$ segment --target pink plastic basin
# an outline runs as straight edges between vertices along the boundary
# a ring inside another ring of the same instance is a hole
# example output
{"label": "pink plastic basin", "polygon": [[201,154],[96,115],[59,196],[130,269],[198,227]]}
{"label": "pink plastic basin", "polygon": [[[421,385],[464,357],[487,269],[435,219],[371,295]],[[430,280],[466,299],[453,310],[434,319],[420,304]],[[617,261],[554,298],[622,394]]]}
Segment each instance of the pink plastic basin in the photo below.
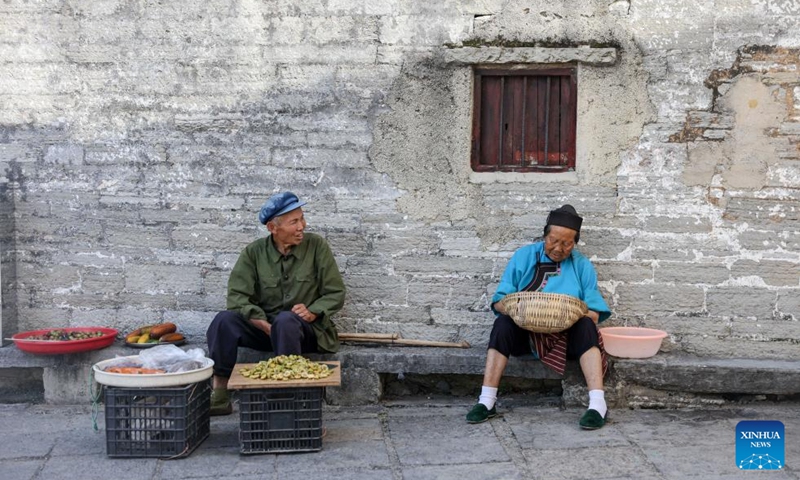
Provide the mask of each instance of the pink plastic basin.
{"label": "pink plastic basin", "polygon": [[662,339],[666,337],[667,333],[661,330],[637,327],[607,327],[600,329],[602,336],[605,349],[607,353],[616,357],[627,358],[646,358],[654,356],[658,351],[661,345]]}

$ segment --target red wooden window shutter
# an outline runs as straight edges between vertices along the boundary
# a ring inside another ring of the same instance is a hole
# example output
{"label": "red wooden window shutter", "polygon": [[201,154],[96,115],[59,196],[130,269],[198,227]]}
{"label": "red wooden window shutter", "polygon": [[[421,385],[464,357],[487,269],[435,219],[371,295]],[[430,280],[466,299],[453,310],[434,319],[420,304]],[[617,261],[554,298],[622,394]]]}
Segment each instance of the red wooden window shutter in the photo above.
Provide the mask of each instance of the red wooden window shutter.
{"label": "red wooden window shutter", "polygon": [[575,169],[575,154],[577,87],[575,68],[510,70],[506,69],[479,69],[475,73],[472,160],[472,169],[477,172],[505,171],[522,172],[563,172]]}

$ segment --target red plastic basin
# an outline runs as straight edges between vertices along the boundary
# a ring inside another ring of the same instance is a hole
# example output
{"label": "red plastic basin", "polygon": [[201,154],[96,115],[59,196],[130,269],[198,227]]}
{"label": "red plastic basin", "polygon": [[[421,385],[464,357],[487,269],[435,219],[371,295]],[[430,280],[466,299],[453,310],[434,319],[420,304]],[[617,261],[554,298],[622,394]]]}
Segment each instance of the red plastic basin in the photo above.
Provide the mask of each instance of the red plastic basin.
{"label": "red plastic basin", "polygon": [[[100,349],[111,345],[115,340],[118,330],[104,327],[73,327],[71,328],[53,328],[23,332],[13,335],[12,339],[19,349],[29,353],[41,355],[50,355],[76,353]],[[66,332],[94,332],[98,331],[103,332],[103,336],[80,340],[56,341],[45,341],[28,339],[29,337],[45,334],[53,330],[62,330]]]}

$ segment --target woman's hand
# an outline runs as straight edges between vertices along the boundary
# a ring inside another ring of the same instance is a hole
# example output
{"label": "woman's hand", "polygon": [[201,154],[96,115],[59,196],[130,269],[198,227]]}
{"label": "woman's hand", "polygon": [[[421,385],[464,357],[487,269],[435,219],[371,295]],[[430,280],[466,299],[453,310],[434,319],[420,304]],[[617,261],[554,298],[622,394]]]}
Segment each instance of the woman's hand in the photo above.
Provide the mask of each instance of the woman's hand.
{"label": "woman's hand", "polygon": [[598,324],[599,318],[599,313],[594,311],[589,310],[586,316],[590,318],[595,324]]}
{"label": "woman's hand", "polygon": [[507,311],[505,307],[502,302],[503,301],[499,301],[497,302],[496,302],[492,305],[495,310],[499,313],[505,315],[507,314]]}

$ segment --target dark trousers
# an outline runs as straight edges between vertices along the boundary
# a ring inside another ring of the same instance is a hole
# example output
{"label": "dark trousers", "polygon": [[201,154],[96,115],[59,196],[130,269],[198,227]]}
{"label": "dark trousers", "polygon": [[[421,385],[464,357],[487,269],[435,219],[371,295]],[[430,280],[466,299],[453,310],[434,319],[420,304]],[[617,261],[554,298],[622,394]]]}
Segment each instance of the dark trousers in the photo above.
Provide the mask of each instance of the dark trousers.
{"label": "dark trousers", "polygon": [[[510,316],[500,315],[495,321],[490,336],[488,348],[493,348],[506,357],[513,356],[520,356],[532,353],[532,349],[530,332],[519,327]],[[593,347],[599,346],[597,327],[589,317],[582,317],[566,331],[567,339],[567,359],[578,359],[588,350]]]}
{"label": "dark trousers", "polygon": [[299,316],[289,311],[282,311],[276,316],[271,325],[271,335],[266,334],[236,312],[232,311],[222,311],[215,316],[207,331],[207,339],[210,357],[215,363],[213,369],[214,375],[229,378],[237,360],[238,350],[240,346],[267,352],[271,351],[278,355],[285,355],[317,352],[317,345],[316,336],[312,327]]}

